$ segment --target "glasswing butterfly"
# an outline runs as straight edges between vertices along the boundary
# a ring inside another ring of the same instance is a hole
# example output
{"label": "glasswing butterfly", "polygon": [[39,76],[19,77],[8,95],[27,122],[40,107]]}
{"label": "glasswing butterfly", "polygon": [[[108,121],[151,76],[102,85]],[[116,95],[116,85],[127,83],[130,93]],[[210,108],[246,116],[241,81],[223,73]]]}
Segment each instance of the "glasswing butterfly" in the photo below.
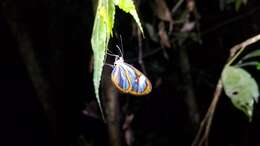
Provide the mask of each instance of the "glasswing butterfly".
{"label": "glasswing butterfly", "polygon": [[115,60],[114,65],[112,65],[113,70],[112,71],[111,75],[111,79],[115,87],[120,91],[124,93],[127,93],[138,96],[145,95],[150,93],[152,89],[152,85],[148,78],[141,72],[137,69],[131,65],[127,63],[125,63],[123,58],[123,54],[119,47],[117,46],[121,54],[121,58],[119,55],[115,55],[108,53],[106,54],[113,56],[115,56]]}

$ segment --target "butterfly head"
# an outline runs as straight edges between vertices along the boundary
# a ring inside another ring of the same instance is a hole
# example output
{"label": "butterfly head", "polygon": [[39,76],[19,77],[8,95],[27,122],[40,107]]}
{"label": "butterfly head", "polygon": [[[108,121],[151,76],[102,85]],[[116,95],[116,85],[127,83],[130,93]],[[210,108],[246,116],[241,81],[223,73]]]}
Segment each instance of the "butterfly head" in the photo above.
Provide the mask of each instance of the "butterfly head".
{"label": "butterfly head", "polygon": [[115,60],[114,65],[115,66],[124,62],[124,61],[123,57],[116,56]]}

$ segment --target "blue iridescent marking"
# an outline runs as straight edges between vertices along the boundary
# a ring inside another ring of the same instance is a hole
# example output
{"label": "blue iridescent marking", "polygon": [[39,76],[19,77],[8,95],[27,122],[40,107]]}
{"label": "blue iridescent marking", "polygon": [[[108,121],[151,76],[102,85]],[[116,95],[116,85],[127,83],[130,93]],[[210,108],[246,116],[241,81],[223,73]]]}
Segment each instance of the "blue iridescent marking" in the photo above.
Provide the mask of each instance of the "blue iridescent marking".
{"label": "blue iridescent marking", "polygon": [[116,76],[115,80],[117,85],[121,86],[119,87],[125,90],[127,90],[129,87],[129,83],[127,79],[126,75],[123,68],[120,66],[115,66],[112,72],[112,74],[115,78]]}
{"label": "blue iridescent marking", "polygon": [[127,72],[129,76],[131,82],[132,90],[132,91],[137,92],[139,93],[144,92],[145,89],[147,85],[146,84],[146,77],[142,75],[141,76],[137,76],[136,71],[135,73],[135,69],[134,69],[129,65],[125,63],[123,64],[122,65]]}
{"label": "blue iridescent marking", "polygon": [[122,88],[126,90],[129,88],[129,83],[127,79],[126,74],[124,71],[124,70],[121,66],[117,67],[120,69],[118,70],[120,74],[118,75],[120,76],[119,81],[119,85],[122,85]]}

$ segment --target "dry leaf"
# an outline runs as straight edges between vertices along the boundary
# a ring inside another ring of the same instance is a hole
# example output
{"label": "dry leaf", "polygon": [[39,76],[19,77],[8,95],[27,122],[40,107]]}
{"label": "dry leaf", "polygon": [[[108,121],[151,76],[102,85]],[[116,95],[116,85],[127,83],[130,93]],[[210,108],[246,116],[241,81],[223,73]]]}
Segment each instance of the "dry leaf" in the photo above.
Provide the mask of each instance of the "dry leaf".
{"label": "dry leaf", "polygon": [[171,13],[165,1],[166,0],[158,0],[154,1],[156,2],[156,9],[157,17],[160,19],[164,21],[170,22],[174,21],[172,19]]}
{"label": "dry leaf", "polygon": [[158,35],[159,33],[161,47],[166,48],[171,48],[171,43],[170,43],[168,35],[166,31],[165,30],[165,26],[163,22],[160,22],[159,25],[159,30]]}
{"label": "dry leaf", "polygon": [[84,115],[92,117],[97,119],[101,118],[98,114],[98,109],[97,104],[95,100],[92,100],[90,103],[86,104],[86,106],[84,110],[82,112]]}
{"label": "dry leaf", "polygon": [[195,9],[195,2],[192,0],[188,0],[187,3],[187,8],[189,12],[193,12]]}
{"label": "dry leaf", "polygon": [[134,140],[133,132],[131,128],[130,128],[126,130],[124,136],[125,134],[125,140],[127,145],[130,146],[133,144]]}
{"label": "dry leaf", "polygon": [[131,146],[132,145],[134,141],[134,137],[132,127],[131,129],[131,124],[134,118],[134,114],[132,113],[127,115],[126,114],[125,120],[123,126],[125,140],[128,146]]}
{"label": "dry leaf", "polygon": [[130,113],[132,114],[128,114],[125,119],[123,126],[123,130],[127,129],[128,128],[129,128],[131,123],[134,118],[134,114]]}

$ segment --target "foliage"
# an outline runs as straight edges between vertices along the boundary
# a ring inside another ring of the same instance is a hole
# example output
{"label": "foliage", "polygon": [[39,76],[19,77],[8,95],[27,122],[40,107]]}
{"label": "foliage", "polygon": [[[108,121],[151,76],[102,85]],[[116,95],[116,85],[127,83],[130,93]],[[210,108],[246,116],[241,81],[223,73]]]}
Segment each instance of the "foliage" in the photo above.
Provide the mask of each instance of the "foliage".
{"label": "foliage", "polygon": [[106,52],[109,40],[111,35],[112,35],[112,31],[114,24],[115,10],[115,6],[119,6],[118,7],[126,12],[131,14],[137,23],[141,31],[142,31],[142,29],[141,24],[136,11],[134,4],[132,0],[99,0],[94,23],[91,41],[94,57],[94,74],[93,79],[96,97],[98,103],[103,117],[104,118],[103,112],[100,100],[99,93],[99,89],[102,71],[106,54]]}
{"label": "foliage", "polygon": [[249,0],[219,0],[219,5],[221,10],[222,10],[226,9],[229,5],[235,6],[234,7],[237,12],[241,7],[242,5],[246,5],[248,1]]}

